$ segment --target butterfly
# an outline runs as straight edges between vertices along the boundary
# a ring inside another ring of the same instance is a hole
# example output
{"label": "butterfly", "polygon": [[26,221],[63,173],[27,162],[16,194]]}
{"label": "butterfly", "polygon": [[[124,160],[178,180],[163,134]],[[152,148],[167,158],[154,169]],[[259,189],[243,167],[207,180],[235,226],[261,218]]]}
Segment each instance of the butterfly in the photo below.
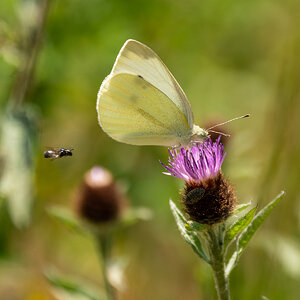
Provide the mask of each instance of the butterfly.
{"label": "butterfly", "polygon": [[156,53],[147,46],[135,40],[130,39],[125,42],[117,57],[111,72],[105,79],[101,85],[98,93],[96,109],[97,109],[99,123],[103,130],[112,138],[117,141],[129,144],[138,145],[156,145],[180,147],[199,142],[209,137],[209,130],[205,130],[194,124],[194,119],[190,104],[184,92],[174,77]]}

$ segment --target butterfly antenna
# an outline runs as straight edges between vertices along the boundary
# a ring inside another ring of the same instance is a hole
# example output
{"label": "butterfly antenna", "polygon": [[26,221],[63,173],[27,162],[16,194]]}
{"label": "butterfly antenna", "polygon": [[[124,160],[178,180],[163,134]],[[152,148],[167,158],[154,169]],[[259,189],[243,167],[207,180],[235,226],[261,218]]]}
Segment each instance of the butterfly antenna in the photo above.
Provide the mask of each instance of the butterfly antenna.
{"label": "butterfly antenna", "polygon": [[231,122],[235,120],[242,119],[248,117],[250,117],[250,114],[246,114],[246,115],[234,118],[225,122],[217,124],[205,130],[210,131],[212,131],[210,130],[219,126],[224,125]]}
{"label": "butterfly antenna", "polygon": [[226,134],[222,132],[211,130],[208,129],[208,131],[214,133],[219,134],[226,137],[230,137],[230,134]]}

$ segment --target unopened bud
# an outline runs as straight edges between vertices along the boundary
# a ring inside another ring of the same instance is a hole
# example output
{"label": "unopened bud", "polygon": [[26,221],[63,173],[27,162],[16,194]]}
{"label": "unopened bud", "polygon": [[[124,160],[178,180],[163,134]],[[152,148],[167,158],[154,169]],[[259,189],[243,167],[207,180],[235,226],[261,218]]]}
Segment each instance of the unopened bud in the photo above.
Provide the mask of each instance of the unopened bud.
{"label": "unopened bud", "polygon": [[102,223],[115,220],[120,216],[127,204],[125,197],[120,188],[113,178],[112,174],[107,170],[99,166],[95,166],[85,174],[84,179],[76,200],[76,209],[79,215],[85,219],[93,223]]}

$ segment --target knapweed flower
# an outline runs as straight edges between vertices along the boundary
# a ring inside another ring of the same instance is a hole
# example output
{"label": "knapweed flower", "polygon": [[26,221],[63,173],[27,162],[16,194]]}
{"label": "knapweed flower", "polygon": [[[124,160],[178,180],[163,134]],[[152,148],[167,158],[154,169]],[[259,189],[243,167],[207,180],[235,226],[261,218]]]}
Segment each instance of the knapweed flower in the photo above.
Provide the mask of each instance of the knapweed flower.
{"label": "knapweed flower", "polygon": [[116,220],[121,214],[127,206],[127,202],[125,197],[117,183],[109,171],[99,166],[95,166],[86,173],[76,199],[76,210],[81,217],[93,223],[97,223],[98,224]]}
{"label": "knapweed flower", "polygon": [[174,149],[169,149],[170,156],[168,166],[162,164],[168,172],[163,173],[174,177],[183,179],[186,183],[186,187],[183,194],[182,202],[186,212],[189,216],[191,220],[204,224],[213,224],[221,222],[227,219],[232,212],[236,202],[236,198],[232,187],[229,183],[223,176],[221,169],[225,154],[219,137],[214,143],[210,138],[206,141],[190,147],[182,148],[178,151]]}

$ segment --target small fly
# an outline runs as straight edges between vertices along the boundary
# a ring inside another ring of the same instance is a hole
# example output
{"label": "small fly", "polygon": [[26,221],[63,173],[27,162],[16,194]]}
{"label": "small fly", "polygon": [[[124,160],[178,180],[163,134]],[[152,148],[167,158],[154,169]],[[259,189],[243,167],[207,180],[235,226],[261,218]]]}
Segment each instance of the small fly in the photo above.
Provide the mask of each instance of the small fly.
{"label": "small fly", "polygon": [[45,151],[44,154],[44,158],[49,158],[53,160],[59,158],[61,158],[65,156],[71,156],[73,155],[72,152],[74,149],[69,149],[61,148],[57,150],[55,149],[50,149]]}

